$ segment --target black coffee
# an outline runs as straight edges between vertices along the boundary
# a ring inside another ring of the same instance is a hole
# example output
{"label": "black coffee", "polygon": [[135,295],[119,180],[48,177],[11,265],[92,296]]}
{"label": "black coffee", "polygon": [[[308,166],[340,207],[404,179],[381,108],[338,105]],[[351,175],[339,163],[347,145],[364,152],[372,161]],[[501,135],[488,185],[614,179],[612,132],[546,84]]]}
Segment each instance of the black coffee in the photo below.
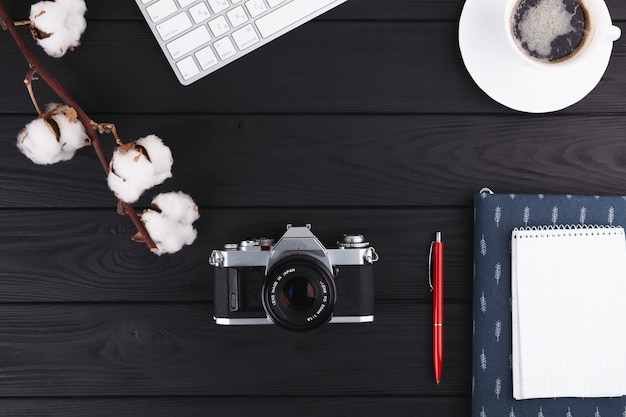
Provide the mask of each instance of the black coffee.
{"label": "black coffee", "polygon": [[531,56],[539,60],[551,63],[561,62],[569,58],[582,45],[589,28],[586,10],[579,0],[520,0],[514,8],[512,18],[512,32],[520,48]]}

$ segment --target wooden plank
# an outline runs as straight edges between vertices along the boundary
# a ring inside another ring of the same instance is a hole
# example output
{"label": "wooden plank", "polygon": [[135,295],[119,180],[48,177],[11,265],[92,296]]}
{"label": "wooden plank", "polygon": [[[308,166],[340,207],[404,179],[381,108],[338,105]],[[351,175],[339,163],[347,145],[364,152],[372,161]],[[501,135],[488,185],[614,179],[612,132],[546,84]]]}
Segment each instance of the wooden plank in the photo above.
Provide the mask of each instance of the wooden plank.
{"label": "wooden plank", "polygon": [[385,304],[378,306],[375,323],[355,325],[329,325],[312,332],[294,333],[272,326],[217,326],[212,322],[209,304],[48,304],[0,304],[0,370],[0,397],[43,396],[47,397],[196,395],[205,396],[371,396],[389,395],[405,397],[440,396],[468,396],[471,388],[471,307],[466,304],[449,304],[446,310],[446,330],[445,365],[441,385],[435,383],[432,370],[431,319],[431,304]]}
{"label": "wooden plank", "polygon": [[[458,50],[456,22],[316,22],[305,26],[217,72],[190,87],[182,87],[175,78],[160,49],[142,22],[105,21],[92,23],[80,48],[60,59],[42,58],[48,68],[89,112],[168,113],[334,113],[493,113],[514,114],[511,110],[493,101],[477,87],[465,69]],[[6,71],[0,81],[0,91],[4,92],[0,107],[0,113],[32,112],[32,107],[21,82],[28,67],[4,32],[0,38],[0,63]],[[618,42],[615,46],[613,58],[602,81],[586,98],[561,113],[622,112],[622,100],[612,92],[626,90],[626,82],[618,70],[626,59],[625,44]],[[42,101],[54,99],[54,95],[46,96],[44,87],[35,87]],[[445,90],[455,94],[441,94]]]}
{"label": "wooden plank", "polygon": [[364,397],[273,397],[259,398],[237,397],[220,398],[172,397],[138,398],[123,397],[106,399],[94,398],[51,399],[47,398],[9,399],[2,399],[3,412],[12,417],[34,417],[44,415],[48,417],[109,417],[113,415],[120,417],[134,417],[140,415],[155,417],[169,417],[177,415],[188,417],[204,417],[208,415],[238,417],[259,416],[259,410],[265,410],[275,417],[290,417],[296,415],[303,417],[336,416],[344,416],[377,417],[381,415],[416,417],[435,415],[441,417],[455,417],[469,414],[469,399],[465,397],[426,397],[392,398],[368,396]]}
{"label": "wooden plank", "polygon": [[[444,19],[453,20],[457,19],[459,15],[464,2],[457,0],[398,0],[382,2],[378,0],[352,0],[319,18],[321,20],[440,20]],[[110,0],[106,2],[88,1],[88,20],[136,20],[140,17],[134,2],[123,0]],[[626,19],[626,6],[621,0],[607,0],[606,2],[613,18],[620,20]],[[15,16],[27,16],[30,3],[18,0],[8,0],[4,1]]]}
{"label": "wooden plank", "polygon": [[[397,20],[401,21],[412,20],[440,20],[445,19],[454,20],[458,18],[462,5],[458,0],[398,0],[382,2],[375,0],[352,0],[320,16],[317,20]],[[88,16],[92,19],[123,20],[137,20],[139,16],[134,3],[117,0],[105,3],[97,2],[90,3]],[[609,5],[613,14],[617,17],[624,9],[619,1],[609,0]],[[624,12],[621,16],[626,16]]]}
{"label": "wooden plank", "polygon": [[[600,117],[555,115],[539,117],[442,115],[370,116],[295,115],[291,116],[127,115],[93,115],[93,118],[116,122],[124,140],[135,139],[148,133],[158,133],[171,148],[174,156],[173,178],[148,193],[137,205],[144,208],[159,191],[182,190],[192,195],[201,206],[209,207],[407,207],[471,206],[473,194],[487,186],[498,192],[515,193],[622,194],[625,171],[623,160],[624,148],[622,134],[626,129],[626,120],[622,117],[604,116]],[[112,207],[116,204],[92,149],[84,149],[71,161],[51,166],[37,166],[21,155],[13,144],[15,134],[32,116],[0,116],[0,136],[7,139],[0,148],[0,207]],[[110,150],[113,138],[105,136],[103,140]]]}
{"label": "wooden plank", "polygon": [[212,268],[207,264],[210,252],[230,242],[236,242],[257,236],[281,237],[287,223],[298,225],[311,223],[315,234],[329,247],[334,247],[345,231],[365,234],[382,258],[375,266],[376,296],[378,300],[398,300],[430,303],[431,298],[427,278],[427,254],[435,229],[443,230],[446,238],[446,298],[451,301],[470,301],[472,274],[471,209],[420,209],[408,210],[360,209],[260,209],[201,209],[201,218],[195,224],[199,234],[197,241],[177,254],[158,257],[150,253],[145,246],[129,241],[135,231],[130,219],[116,215],[114,210],[0,210],[0,302],[16,303],[49,301],[61,302],[140,301],[213,301]]}

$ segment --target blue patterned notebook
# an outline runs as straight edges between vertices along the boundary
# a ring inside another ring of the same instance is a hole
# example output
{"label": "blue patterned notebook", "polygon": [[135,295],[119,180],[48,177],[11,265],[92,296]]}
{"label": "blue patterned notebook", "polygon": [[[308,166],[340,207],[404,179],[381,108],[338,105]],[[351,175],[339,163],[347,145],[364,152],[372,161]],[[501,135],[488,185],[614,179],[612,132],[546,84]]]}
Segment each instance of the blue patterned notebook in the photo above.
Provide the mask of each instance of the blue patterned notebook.
{"label": "blue patterned notebook", "polygon": [[577,225],[605,225],[626,226],[626,197],[601,196],[494,194],[482,192],[475,196],[474,263],[474,312],[472,410],[472,417],[626,417],[626,396],[610,398],[564,398],[515,400],[513,396],[512,369],[511,234],[514,228],[562,224]]}

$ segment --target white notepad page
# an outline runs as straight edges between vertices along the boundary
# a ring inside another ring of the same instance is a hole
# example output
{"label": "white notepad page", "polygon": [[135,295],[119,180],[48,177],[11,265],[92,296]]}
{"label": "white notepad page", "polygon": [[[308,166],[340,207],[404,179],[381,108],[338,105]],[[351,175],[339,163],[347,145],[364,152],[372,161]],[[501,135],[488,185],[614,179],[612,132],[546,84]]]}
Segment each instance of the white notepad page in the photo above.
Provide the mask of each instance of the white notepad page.
{"label": "white notepad page", "polygon": [[512,234],[512,247],[513,385],[515,399],[566,397],[608,397],[626,395],[626,244],[623,227],[555,228],[551,227],[538,230],[515,230]]}

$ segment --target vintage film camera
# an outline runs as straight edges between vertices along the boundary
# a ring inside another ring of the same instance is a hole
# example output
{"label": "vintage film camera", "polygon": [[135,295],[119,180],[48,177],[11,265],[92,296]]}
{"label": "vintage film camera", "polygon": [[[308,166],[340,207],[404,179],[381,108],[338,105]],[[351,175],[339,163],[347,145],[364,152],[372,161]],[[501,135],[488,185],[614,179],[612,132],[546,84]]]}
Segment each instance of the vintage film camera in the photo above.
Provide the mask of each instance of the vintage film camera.
{"label": "vintage film camera", "polygon": [[213,250],[208,263],[214,266],[215,316],[216,323],[221,325],[276,324],[289,330],[300,331],[313,329],[327,322],[338,323],[361,323],[374,321],[374,288],[373,265],[378,259],[377,253],[361,235],[345,235],[338,243],[338,248],[326,249],[311,231],[311,226],[297,227],[287,226],[287,231],[276,243],[271,239],[259,239],[243,241],[238,244],[227,244],[223,250]]}

